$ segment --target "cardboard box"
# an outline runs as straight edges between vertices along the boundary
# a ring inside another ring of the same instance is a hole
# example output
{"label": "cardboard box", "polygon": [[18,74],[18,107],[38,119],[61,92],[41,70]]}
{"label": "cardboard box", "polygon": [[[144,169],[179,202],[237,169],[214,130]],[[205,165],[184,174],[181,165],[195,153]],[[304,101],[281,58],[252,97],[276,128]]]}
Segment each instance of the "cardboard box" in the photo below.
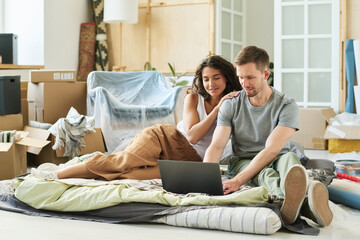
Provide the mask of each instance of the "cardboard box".
{"label": "cardboard box", "polygon": [[[55,138],[52,134],[50,137],[50,132],[46,130],[34,128],[26,126],[23,130],[29,132],[29,137],[44,140],[48,140],[52,143],[42,148],[27,147],[27,153],[32,153],[28,157],[35,165],[39,165],[46,162],[50,162],[55,164],[59,164],[64,163],[70,159],[66,155],[64,158],[64,150],[62,149],[53,150],[52,147],[55,142]],[[81,150],[80,155],[82,155],[95,152],[95,151],[104,152],[106,151],[101,129],[94,129],[97,131],[94,133],[89,133],[84,137],[85,147]]]}
{"label": "cardboard box", "polygon": [[28,103],[26,97],[25,99],[21,99],[21,111],[23,122],[23,126],[29,125],[28,124]]}
{"label": "cardboard box", "polygon": [[0,116],[0,130],[22,130],[24,125],[23,124],[23,116],[20,112],[19,114],[15,114],[5,115]]}
{"label": "cardboard box", "polygon": [[[27,160],[26,149],[29,147],[38,148],[42,148],[47,145],[51,141],[44,141],[37,139],[33,139],[28,137],[24,137],[21,140],[14,143],[0,143],[0,180],[9,179],[19,175],[27,172]],[[27,132],[24,136],[28,135]]]}
{"label": "cardboard box", "polygon": [[36,84],[28,82],[28,106],[29,122],[30,120],[41,122],[54,124],[59,118],[64,118],[72,106],[79,112],[79,114],[86,115],[86,101],[87,87],[86,82],[63,83],[63,82],[44,82]]}
{"label": "cardboard box", "polygon": [[[326,129],[325,133],[324,138],[329,139],[328,147],[328,151],[332,153],[339,153],[350,152],[354,151],[359,152],[360,150],[360,126],[331,126],[329,125]],[[330,124],[330,118],[337,116],[333,111],[323,115]]]}
{"label": "cardboard box", "polygon": [[300,130],[295,133],[292,139],[293,140],[299,143],[306,149],[321,149],[319,150],[327,149],[327,142],[324,136],[327,125],[327,122],[324,114],[329,111],[333,112],[332,108],[300,108],[299,116],[300,126]]}
{"label": "cardboard box", "polygon": [[76,78],[76,71],[74,70],[32,70],[30,71],[29,72],[29,78],[32,83],[47,82],[75,82]]}

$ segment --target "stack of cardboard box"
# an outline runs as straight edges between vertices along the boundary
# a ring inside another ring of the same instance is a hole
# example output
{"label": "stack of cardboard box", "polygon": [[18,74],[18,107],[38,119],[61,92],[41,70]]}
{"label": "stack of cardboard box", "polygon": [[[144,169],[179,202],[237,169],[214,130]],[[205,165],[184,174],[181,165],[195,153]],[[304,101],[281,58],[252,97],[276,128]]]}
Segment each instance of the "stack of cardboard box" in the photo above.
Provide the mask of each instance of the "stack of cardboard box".
{"label": "stack of cardboard box", "polygon": [[306,149],[314,149],[323,150],[327,149],[327,142],[324,136],[327,125],[327,122],[323,114],[333,110],[330,108],[300,108],[299,117],[300,127],[299,131],[295,132],[295,133],[292,139],[293,140],[299,143]]}
{"label": "stack of cardboard box", "polygon": [[292,139],[304,146],[305,149],[312,149],[327,150],[332,153],[341,153],[354,151],[359,152],[360,150],[360,126],[330,126],[330,118],[336,117],[336,115],[332,108],[300,108],[300,130],[295,133]]}
{"label": "stack of cardboard box", "polygon": [[[60,118],[65,118],[70,108],[73,107],[81,114],[86,115],[86,82],[75,82],[76,74],[75,70],[58,70],[52,71],[46,70],[30,71],[30,81],[28,84],[27,93],[21,92],[21,99],[27,97],[28,111],[28,119],[23,120],[23,115],[20,113],[0,116],[0,130],[16,130],[22,134],[22,139],[13,143],[0,143],[0,180],[12,178],[27,172],[27,159],[36,165],[46,162],[51,162],[56,164],[63,163],[69,160],[69,157],[64,155],[63,149],[52,150],[52,146],[56,140],[47,130],[26,126],[29,120],[33,120],[53,124]],[[88,133],[84,138],[85,145],[80,154],[81,155],[97,151],[102,152],[106,151],[101,129],[96,129],[95,133]],[[22,101],[23,107],[26,101]]]}
{"label": "stack of cardboard box", "polygon": [[76,76],[76,70],[57,70],[53,71],[49,70],[34,70],[30,72],[27,95],[29,120],[53,124],[60,118],[65,117],[72,106],[81,114],[86,115],[86,99],[87,87],[86,82],[75,82]]}
{"label": "stack of cardboard box", "polygon": [[[74,107],[81,115],[86,115],[86,101],[87,87],[86,82],[76,82],[76,70],[34,70],[30,72],[27,95],[29,120],[53,124],[60,118],[65,118],[71,107]],[[54,151],[51,146],[54,145],[55,139],[47,130],[27,127],[26,130],[30,133],[29,137],[45,140],[50,140],[50,144],[41,149],[34,149],[28,148],[28,152],[33,153],[28,157],[37,165],[47,162],[51,162],[57,164],[66,162],[69,158],[64,156],[64,152],[60,150]],[[95,129],[97,133],[90,133],[86,135],[84,139],[85,143],[85,147],[80,154],[90,153],[97,151],[105,152],[105,147],[101,131],[100,129]]]}

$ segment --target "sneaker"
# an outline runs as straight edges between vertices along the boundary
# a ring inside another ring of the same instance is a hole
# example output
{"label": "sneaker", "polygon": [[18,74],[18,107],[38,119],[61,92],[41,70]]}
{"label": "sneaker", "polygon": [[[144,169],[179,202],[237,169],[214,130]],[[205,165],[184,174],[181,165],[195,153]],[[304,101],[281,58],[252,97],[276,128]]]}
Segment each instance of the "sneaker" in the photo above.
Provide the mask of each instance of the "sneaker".
{"label": "sneaker", "polygon": [[58,177],[56,173],[54,172],[45,171],[41,171],[35,168],[32,168],[31,170],[31,174],[36,177],[47,180],[54,180],[58,179]]}
{"label": "sneaker", "polygon": [[296,164],[290,168],[286,175],[284,184],[285,192],[285,199],[281,208],[280,213],[281,211],[281,216],[285,224],[291,224],[295,222],[298,216],[304,200],[307,192],[308,184],[308,178],[306,170],[302,165]]}
{"label": "sneaker", "polygon": [[303,207],[301,211],[302,215],[309,218],[322,227],[327,226],[332,222],[333,216],[332,212],[329,206],[329,196],[327,188],[319,181],[310,182],[308,190],[308,198]]}

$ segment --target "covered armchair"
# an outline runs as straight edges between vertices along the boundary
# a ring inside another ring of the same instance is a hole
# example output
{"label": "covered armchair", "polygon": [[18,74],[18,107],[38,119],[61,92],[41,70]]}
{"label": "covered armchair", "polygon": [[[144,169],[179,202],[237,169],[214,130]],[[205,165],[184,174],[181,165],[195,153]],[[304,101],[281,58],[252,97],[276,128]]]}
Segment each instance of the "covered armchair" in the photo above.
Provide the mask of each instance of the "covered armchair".
{"label": "covered armchair", "polygon": [[[107,152],[111,153],[127,139],[132,138],[138,132],[144,128],[159,123],[164,123],[176,125],[182,114],[182,110],[183,92],[181,87],[170,88],[162,74],[155,71],[133,72],[113,72],[95,71],[88,74],[87,85],[87,116],[95,116],[95,127],[101,128],[103,133],[107,149]],[[180,108],[176,103],[179,102]]]}

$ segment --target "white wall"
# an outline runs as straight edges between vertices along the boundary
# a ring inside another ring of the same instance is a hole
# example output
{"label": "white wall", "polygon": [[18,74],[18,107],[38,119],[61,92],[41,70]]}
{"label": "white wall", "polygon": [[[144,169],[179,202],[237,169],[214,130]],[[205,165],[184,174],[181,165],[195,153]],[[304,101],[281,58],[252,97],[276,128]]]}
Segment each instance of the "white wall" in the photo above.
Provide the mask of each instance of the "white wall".
{"label": "white wall", "polygon": [[80,28],[80,24],[82,23],[91,21],[90,2],[89,0],[44,0],[44,20],[45,18],[44,27],[44,61],[46,69],[77,69],[78,65],[79,44]]}
{"label": "white wall", "polygon": [[4,0],[4,25],[3,32],[8,33],[13,33],[18,35],[18,65],[45,65],[45,69],[77,69],[78,65],[80,23],[91,21],[91,5],[89,0]]}
{"label": "white wall", "polygon": [[3,25],[4,15],[4,7],[3,9],[4,5],[4,1],[2,0],[0,0],[0,33],[4,32],[3,31],[4,23]]}
{"label": "white wall", "polygon": [[272,62],[274,58],[274,0],[246,0],[246,25],[247,23],[246,32],[246,45],[255,45],[264,49],[267,51]]}
{"label": "white wall", "polygon": [[3,28],[3,33],[15,33],[18,37],[18,65],[44,65],[44,31],[43,24],[44,20],[43,7],[43,0],[4,0],[3,11],[4,9]]}

